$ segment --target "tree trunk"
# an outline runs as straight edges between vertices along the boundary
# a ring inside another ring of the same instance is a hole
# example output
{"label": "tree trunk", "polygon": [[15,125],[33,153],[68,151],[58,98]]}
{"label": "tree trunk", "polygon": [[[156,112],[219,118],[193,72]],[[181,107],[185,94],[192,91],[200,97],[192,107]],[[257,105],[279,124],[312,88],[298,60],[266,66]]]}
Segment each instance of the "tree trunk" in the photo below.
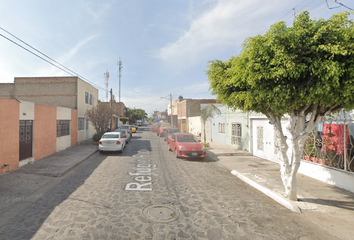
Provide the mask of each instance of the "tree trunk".
{"label": "tree trunk", "polygon": [[206,129],[205,128],[206,122],[203,122],[204,128],[204,143],[206,143]]}
{"label": "tree trunk", "polygon": [[298,127],[303,125],[299,124],[300,118],[294,116],[289,119],[290,126],[288,127],[291,137],[291,156],[289,157],[287,153],[289,147],[287,142],[287,138],[284,134],[282,130],[281,118],[275,119],[275,129],[279,143],[280,149],[280,155],[281,165],[280,167],[281,177],[285,190],[285,195],[288,199],[293,201],[297,201],[297,182],[296,175],[299,168],[304,147],[304,143],[307,137],[300,136],[300,127]]}
{"label": "tree trunk", "polygon": [[[287,128],[290,134],[291,148],[291,153],[290,158],[287,154],[288,146],[287,142],[287,138],[282,131],[281,118],[272,118],[276,120],[274,120],[275,129],[276,129],[280,143],[280,151],[281,169],[280,167],[281,174],[281,178],[285,189],[285,193],[286,197],[290,200],[297,201],[297,182],[296,175],[300,166],[301,160],[305,145],[305,142],[309,133],[319,124],[323,117],[322,115],[310,115],[307,120],[304,111],[296,114],[291,114],[289,117],[289,125]],[[315,113],[317,111],[312,111]]]}

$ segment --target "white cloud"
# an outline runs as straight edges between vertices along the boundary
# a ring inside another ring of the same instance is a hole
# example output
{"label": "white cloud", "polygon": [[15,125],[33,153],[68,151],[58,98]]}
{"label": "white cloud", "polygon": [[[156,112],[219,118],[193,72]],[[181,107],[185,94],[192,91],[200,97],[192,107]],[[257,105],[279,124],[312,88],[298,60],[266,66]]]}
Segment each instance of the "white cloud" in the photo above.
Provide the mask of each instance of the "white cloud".
{"label": "white cloud", "polygon": [[[269,4],[263,2],[259,0],[247,1],[221,0],[211,8],[201,14],[193,20],[189,15],[188,17],[191,21],[189,29],[184,32],[176,41],[165,46],[158,50],[155,56],[164,60],[188,64],[188,65],[198,63],[198,61],[209,54],[219,52],[228,47],[233,46],[235,50],[241,45],[245,38],[254,35],[259,34],[262,27],[262,22],[260,17],[266,12],[270,12],[273,7]],[[191,9],[189,12],[193,12]]]}
{"label": "white cloud", "polygon": [[[80,50],[81,49],[91,41],[97,37],[97,35],[92,35],[94,36],[90,36],[83,39],[74,46],[68,51],[64,53],[56,59],[54,58],[56,61],[65,66],[65,63],[73,59],[77,55]],[[66,74],[63,71],[53,66],[49,69],[48,70],[48,66],[43,67],[45,68],[41,68],[37,71],[40,76],[45,75],[43,76],[56,75],[61,75]],[[61,68],[66,69],[60,66],[58,66]],[[87,61],[86,64],[88,64]],[[70,66],[69,69],[71,69]]]}

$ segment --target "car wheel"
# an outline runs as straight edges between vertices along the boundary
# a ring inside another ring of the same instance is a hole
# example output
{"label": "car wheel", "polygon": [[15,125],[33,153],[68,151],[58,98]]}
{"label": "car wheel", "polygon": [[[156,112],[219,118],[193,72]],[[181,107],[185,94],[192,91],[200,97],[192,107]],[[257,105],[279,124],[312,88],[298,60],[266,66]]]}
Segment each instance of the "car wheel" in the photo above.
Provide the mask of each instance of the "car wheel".
{"label": "car wheel", "polygon": [[168,144],[167,143],[168,149],[168,151],[171,151],[170,145]]}
{"label": "car wheel", "polygon": [[102,154],[104,152],[100,150],[99,149],[99,153]]}
{"label": "car wheel", "polygon": [[178,153],[178,151],[176,147],[175,150],[175,157],[178,158],[179,158]]}

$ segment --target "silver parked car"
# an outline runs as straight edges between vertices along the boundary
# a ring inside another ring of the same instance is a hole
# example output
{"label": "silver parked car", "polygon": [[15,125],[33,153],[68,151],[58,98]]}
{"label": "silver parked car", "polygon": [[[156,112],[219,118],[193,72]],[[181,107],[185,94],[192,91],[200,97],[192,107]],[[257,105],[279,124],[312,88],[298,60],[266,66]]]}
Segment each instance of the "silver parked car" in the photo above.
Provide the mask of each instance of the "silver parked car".
{"label": "silver parked car", "polygon": [[118,128],[119,129],[124,129],[128,130],[129,133],[132,138],[132,132],[130,126],[131,125],[123,125]]}
{"label": "silver parked car", "polygon": [[114,132],[120,132],[122,133],[122,137],[125,138],[126,138],[126,144],[128,144],[131,139],[131,135],[127,129],[115,129]]}

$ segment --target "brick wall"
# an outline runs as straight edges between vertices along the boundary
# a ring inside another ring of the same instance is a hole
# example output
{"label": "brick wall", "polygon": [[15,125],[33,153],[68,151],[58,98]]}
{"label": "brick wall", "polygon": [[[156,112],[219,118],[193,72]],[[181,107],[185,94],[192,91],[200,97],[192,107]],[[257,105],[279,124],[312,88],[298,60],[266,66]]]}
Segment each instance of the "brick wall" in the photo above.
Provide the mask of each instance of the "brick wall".
{"label": "brick wall", "polygon": [[14,85],[13,83],[0,83],[0,98],[11,98],[12,93]]}
{"label": "brick wall", "polygon": [[77,107],[77,77],[16,77],[14,81],[14,95],[19,99],[46,105],[64,107],[76,109]]}
{"label": "brick wall", "polygon": [[[0,99],[0,173],[15,169],[19,166],[19,112],[20,104],[17,100],[11,99]],[[9,167],[2,168],[6,162]]]}
{"label": "brick wall", "polygon": [[[114,114],[118,115],[119,116],[125,116],[124,110],[125,106],[123,102],[112,102],[112,107]],[[102,102],[99,104],[103,104],[102,105],[110,107],[110,102]]]}
{"label": "brick wall", "polygon": [[34,132],[34,160],[37,160],[56,152],[57,126],[57,108],[55,107],[38,104],[35,104]]}
{"label": "brick wall", "polygon": [[178,117],[186,117],[187,112],[186,111],[186,101],[182,101],[182,102],[177,103],[177,111]]}

